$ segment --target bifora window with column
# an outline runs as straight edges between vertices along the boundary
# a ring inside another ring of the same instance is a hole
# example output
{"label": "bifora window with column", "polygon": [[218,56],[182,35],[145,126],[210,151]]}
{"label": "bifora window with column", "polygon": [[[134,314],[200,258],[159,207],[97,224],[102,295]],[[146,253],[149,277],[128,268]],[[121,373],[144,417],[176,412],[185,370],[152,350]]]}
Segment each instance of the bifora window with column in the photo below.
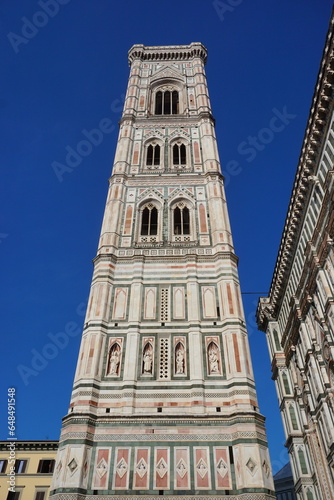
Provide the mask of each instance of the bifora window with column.
{"label": "bifora window with column", "polygon": [[162,168],[164,163],[163,160],[163,156],[164,152],[163,143],[154,139],[150,139],[145,145],[144,157],[143,170],[147,170],[151,172],[154,170],[158,170]]}
{"label": "bifora window with column", "polygon": [[170,143],[169,156],[169,170],[173,171],[178,170],[176,171],[183,170],[191,170],[192,168],[190,158],[190,154],[189,145],[187,140],[182,138],[173,139]]}
{"label": "bifora window with column", "polygon": [[194,240],[194,223],[192,219],[193,212],[192,208],[188,202],[184,200],[179,200],[178,202],[174,203],[171,207],[170,215],[171,219],[171,239],[173,243],[182,242],[189,242]]}
{"label": "bifora window with column", "polygon": [[140,207],[139,214],[138,243],[158,243],[161,239],[161,229],[159,226],[159,215],[160,207],[153,201],[149,201]]}

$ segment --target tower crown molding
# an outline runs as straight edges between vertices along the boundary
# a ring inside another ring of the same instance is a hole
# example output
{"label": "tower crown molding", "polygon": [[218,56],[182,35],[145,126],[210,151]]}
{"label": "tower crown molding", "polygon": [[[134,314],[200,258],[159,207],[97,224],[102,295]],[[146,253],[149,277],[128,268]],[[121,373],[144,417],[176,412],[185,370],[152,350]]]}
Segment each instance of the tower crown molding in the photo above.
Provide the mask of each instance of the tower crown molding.
{"label": "tower crown molding", "polygon": [[203,44],[199,42],[194,42],[189,45],[158,46],[146,46],[142,44],[136,44],[132,46],[128,53],[128,61],[130,66],[137,59],[144,61],[173,61],[188,60],[199,56],[205,64],[207,60],[207,50]]}

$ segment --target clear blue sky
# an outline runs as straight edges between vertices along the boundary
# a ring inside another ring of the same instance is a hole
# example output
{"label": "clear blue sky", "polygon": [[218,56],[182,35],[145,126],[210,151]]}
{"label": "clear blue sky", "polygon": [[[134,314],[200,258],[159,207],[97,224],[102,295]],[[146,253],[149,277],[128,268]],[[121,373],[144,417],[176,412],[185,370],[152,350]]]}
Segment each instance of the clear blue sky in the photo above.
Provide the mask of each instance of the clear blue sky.
{"label": "clear blue sky", "polygon": [[[58,7],[43,0],[3,0],[0,5],[1,31],[1,135],[0,148],[2,176],[1,186],[0,251],[2,266],[1,285],[1,368],[0,439],[7,439],[5,415],[7,387],[15,386],[17,393],[17,438],[22,439],[58,439],[62,418],[67,412],[79,346],[84,307],[88,294],[99,234],[117,137],[117,124],[121,114],[120,102],[125,91],[128,77],[127,51],[135,42],[150,45],[204,43],[209,51],[207,74],[223,170],[227,171],[227,197],[243,292],[266,292],[269,288],[331,12],[332,2],[327,0],[227,0],[216,3],[210,0],[129,1],[95,0],[58,0]],[[244,301],[261,411],[266,417],[271,456],[275,473],[285,462],[284,437],[264,334],[256,330],[254,317],[258,296],[244,294]],[[68,147],[75,149],[84,136],[82,131],[96,128],[104,117],[116,125],[71,172],[64,173],[60,182],[52,167],[53,162],[64,163]],[[66,335],[68,345],[56,348],[53,335],[66,330],[77,335]],[[45,349],[50,359],[31,365]],[[22,377],[22,366],[32,371]]]}

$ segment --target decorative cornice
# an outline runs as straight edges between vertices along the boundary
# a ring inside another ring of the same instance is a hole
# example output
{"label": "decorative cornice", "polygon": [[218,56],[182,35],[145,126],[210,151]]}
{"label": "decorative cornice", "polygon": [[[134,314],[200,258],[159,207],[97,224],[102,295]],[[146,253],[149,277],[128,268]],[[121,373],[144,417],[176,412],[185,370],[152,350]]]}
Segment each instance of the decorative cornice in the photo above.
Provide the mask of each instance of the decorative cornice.
{"label": "decorative cornice", "polygon": [[215,425],[230,426],[236,423],[244,423],[258,421],[263,423],[266,418],[255,410],[251,411],[245,410],[241,413],[232,411],[228,416],[226,414],[218,418],[216,414],[208,415],[175,416],[158,415],[150,416],[128,415],[118,416],[94,415],[90,413],[73,412],[65,416],[63,419],[68,425],[73,424],[93,426],[114,423],[118,423],[124,425],[132,425],[135,421],[138,425],[155,424],[163,425],[171,427],[175,425],[189,425],[202,423],[206,426],[209,421]]}
{"label": "decorative cornice", "polygon": [[199,42],[194,42],[189,45],[156,46],[145,46],[142,44],[137,44],[132,46],[128,53],[128,61],[130,66],[137,59],[144,61],[176,61],[189,60],[196,57],[200,57],[205,65],[207,58],[207,50],[204,45]]}
{"label": "decorative cornice", "polygon": [[330,23],[313,97],[309,116],[290,201],[270,289],[269,298],[261,298],[258,306],[257,319],[259,329],[266,331],[268,320],[277,319],[279,310],[289,278],[303,223],[307,211],[308,203],[313,184],[316,180],[315,174],[322,152],[322,147],[330,121],[330,117],[333,110],[334,56],[333,30],[334,16],[332,16]]}
{"label": "decorative cornice", "polygon": [[58,448],[59,441],[0,441],[0,450],[3,451],[8,450],[8,447],[14,443],[16,451],[56,451]]}

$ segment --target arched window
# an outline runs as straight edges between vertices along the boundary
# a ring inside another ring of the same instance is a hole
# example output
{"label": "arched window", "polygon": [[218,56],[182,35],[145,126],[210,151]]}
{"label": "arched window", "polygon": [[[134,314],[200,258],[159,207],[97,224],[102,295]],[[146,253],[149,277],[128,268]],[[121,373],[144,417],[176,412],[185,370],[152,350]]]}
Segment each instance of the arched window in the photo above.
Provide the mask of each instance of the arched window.
{"label": "arched window", "polygon": [[183,144],[175,144],[173,147],[173,165],[185,165],[186,163],[186,146]]}
{"label": "arched window", "polygon": [[304,453],[302,449],[300,447],[298,451],[298,456],[301,470],[302,474],[308,474],[308,470],[306,462]]}
{"label": "arched window", "polygon": [[155,145],[150,144],[147,149],[146,162],[146,166],[160,165],[160,145],[157,144]]}
{"label": "arched window", "polygon": [[155,115],[162,115],[179,114],[179,96],[178,91],[174,90],[174,91],[167,90],[165,91],[157,91],[155,99]]}
{"label": "arched window", "polygon": [[290,387],[287,375],[284,371],[282,374],[282,378],[284,387],[285,394],[290,395],[291,393]]}
{"label": "arched window", "polygon": [[157,235],[158,227],[158,211],[156,207],[151,203],[147,204],[142,212],[141,229],[140,235]]}
{"label": "arched window", "polygon": [[299,429],[298,425],[297,420],[295,409],[292,405],[289,405],[289,411],[292,428],[293,430],[297,430]]}
{"label": "arched window", "polygon": [[314,500],[314,498],[313,494],[309,488],[307,491],[307,500]]}
{"label": "arched window", "polygon": [[281,351],[281,347],[279,339],[277,330],[275,329],[273,330],[273,334],[275,345],[276,352],[277,351]]}
{"label": "arched window", "polygon": [[181,201],[175,208],[173,212],[173,229],[174,235],[190,235],[190,216],[189,209]]}

